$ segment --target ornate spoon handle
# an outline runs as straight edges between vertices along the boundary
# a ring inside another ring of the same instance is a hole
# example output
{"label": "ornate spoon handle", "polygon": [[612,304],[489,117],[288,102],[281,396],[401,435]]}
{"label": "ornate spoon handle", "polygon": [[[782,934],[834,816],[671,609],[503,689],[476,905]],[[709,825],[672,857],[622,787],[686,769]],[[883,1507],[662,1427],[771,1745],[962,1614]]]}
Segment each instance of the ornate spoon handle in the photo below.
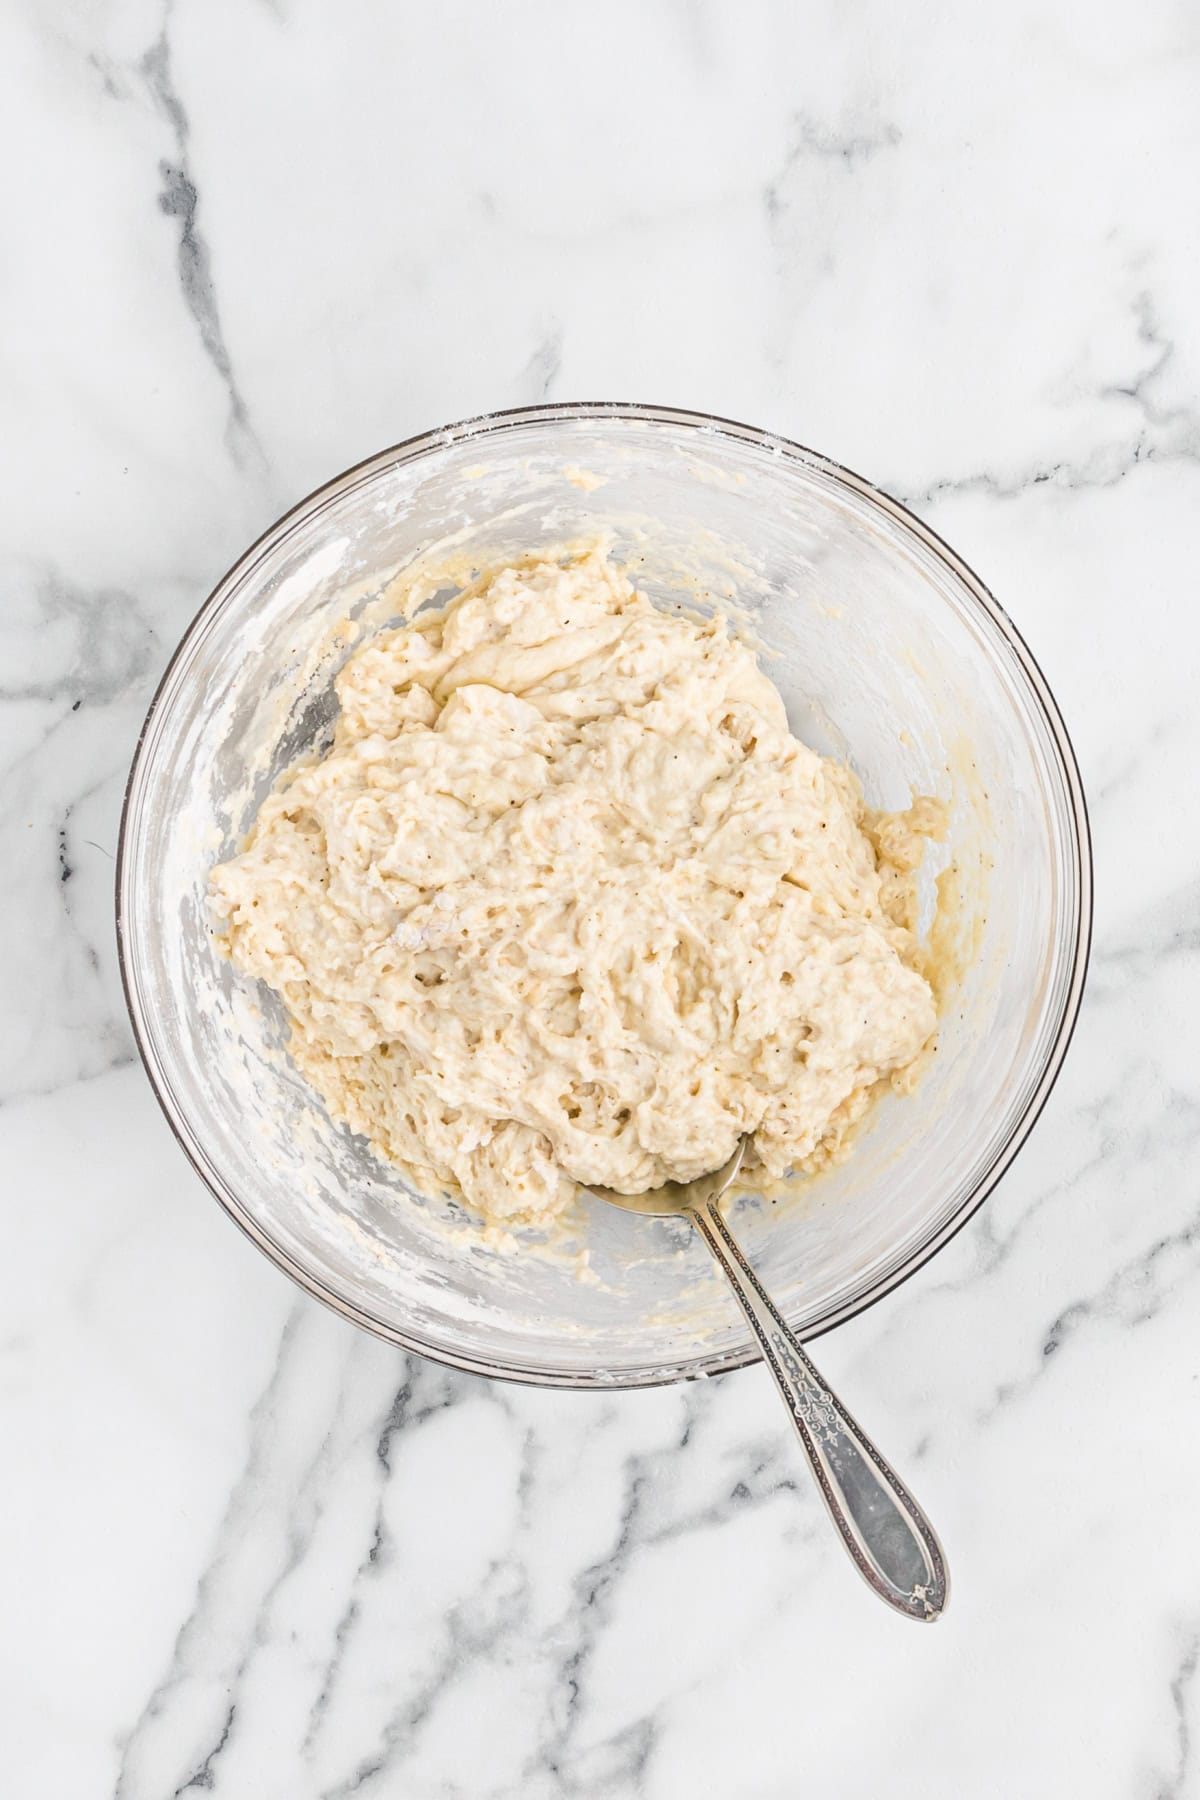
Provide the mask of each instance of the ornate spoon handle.
{"label": "ornate spoon handle", "polygon": [[924,1512],[857,1423],[828,1388],[755,1275],[720,1212],[716,1199],[697,1207],[690,1216],[726,1276],[751,1327],[789,1411],[823,1499],[855,1567],[878,1596],[906,1617],[923,1621],[937,1620],[948,1600],[948,1575],[941,1545]]}

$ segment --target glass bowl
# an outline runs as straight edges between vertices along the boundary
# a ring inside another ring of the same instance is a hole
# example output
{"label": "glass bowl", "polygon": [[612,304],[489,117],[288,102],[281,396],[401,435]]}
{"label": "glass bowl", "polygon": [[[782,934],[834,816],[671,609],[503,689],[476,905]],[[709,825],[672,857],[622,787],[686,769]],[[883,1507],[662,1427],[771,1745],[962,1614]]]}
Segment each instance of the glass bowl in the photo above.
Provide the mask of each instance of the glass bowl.
{"label": "glass bowl", "polygon": [[748,1253],[802,1338],[824,1331],[888,1292],[945,1243],[989,1193],[1027,1136],[1064,1056],[1084,985],[1092,883],[1085,806],[1074,755],[1051,693],[1014,626],[971,570],[918,519],[862,479],[806,449],[738,423],[662,408],[598,403],[530,408],[467,421],[390,448],[330,482],[275,524],[216,586],[172,658],[142,731],[127,789],[118,868],[118,937],[129,1011],[150,1079],[173,1130],[212,1193],[261,1249],[308,1292],[381,1337],[465,1369],[546,1384],[624,1387],[717,1373],[754,1359],[748,1333],[685,1222],[645,1219],[583,1200],[577,1237],[543,1251],[489,1247],[475,1221],[451,1201],[421,1198],[361,1140],[331,1121],[287,1060],[279,1006],[217,955],[205,900],[209,868],[238,847],[260,801],[286,766],[329,736],[333,681],[353,634],[394,618],[395,579],[458,556],[467,567],[603,534],[653,598],[732,606],[755,636],[799,738],[854,765],[873,805],[901,808],[915,791],[939,793],[950,803],[949,839],[923,874],[923,914],[928,925],[939,857],[958,889],[937,1053],[913,1094],[874,1104],[846,1162],[773,1199],[747,1198],[738,1222]]}

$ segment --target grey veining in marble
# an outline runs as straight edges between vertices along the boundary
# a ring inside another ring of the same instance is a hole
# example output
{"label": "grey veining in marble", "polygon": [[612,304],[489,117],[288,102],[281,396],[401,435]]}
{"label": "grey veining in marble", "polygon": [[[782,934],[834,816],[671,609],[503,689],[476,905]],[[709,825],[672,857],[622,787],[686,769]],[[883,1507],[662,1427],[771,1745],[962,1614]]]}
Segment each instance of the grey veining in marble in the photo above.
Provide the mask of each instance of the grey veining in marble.
{"label": "grey veining in marble", "polygon": [[[612,0],[606,7],[237,0],[11,0],[0,19],[0,457],[0,959],[0,1123],[10,1235],[0,1280],[5,1562],[0,1791],[28,1800],[69,1796],[473,1800],[886,1797],[890,1800],[1183,1800],[1200,1795],[1200,1432],[1200,880],[1196,844],[1197,525],[1200,514],[1200,31],[1194,11],[1160,0],[969,7]],[[183,1162],[134,1062],[114,961],[112,868],[123,779],[149,696],[183,627],[223,569],[281,510],[340,467],[436,422],[548,397],[660,400],[756,421],[816,446],[906,498],[983,573],[1031,641],[1071,725],[1092,800],[1099,902],[1093,974],[1074,1049],[1035,1136],[984,1211],[918,1278],[822,1344],[822,1363],[921,1491],[952,1553],[956,1598],[934,1633],[887,1618],[844,1567],[760,1371],[681,1391],[600,1397],[504,1389],[404,1359],[302,1301],[231,1228]]]}

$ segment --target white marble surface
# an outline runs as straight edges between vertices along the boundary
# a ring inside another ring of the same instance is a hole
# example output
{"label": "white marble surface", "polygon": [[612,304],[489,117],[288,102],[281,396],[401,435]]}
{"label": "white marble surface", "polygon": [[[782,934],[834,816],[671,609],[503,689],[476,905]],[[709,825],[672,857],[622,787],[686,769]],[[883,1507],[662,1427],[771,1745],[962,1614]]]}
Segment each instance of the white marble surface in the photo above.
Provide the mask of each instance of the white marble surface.
{"label": "white marble surface", "polygon": [[[2,1282],[0,1790],[18,1800],[401,1796],[405,1800],[848,1796],[1124,1800],[1200,1795],[1200,1341],[1200,948],[1196,838],[1197,519],[1200,515],[1200,36],[1195,9],[1161,0],[994,5],[522,0],[510,5],[293,0],[10,0],[0,13],[0,397],[2,1034],[0,1128],[9,1233]],[[1099,919],[1090,993],[1064,1076],[1027,1150],[977,1220],[917,1279],[821,1346],[822,1360],[918,1487],[947,1539],[957,1591],[944,1624],[918,1632],[876,1606],[833,1544],[760,1370],[694,1389],[601,1398],[505,1389],[404,1359],[302,1300],[234,1230],[183,1163],[135,1062],[115,974],[111,892],[120,791],[147,697],[179,632],[219,572],[282,508],[350,461],[441,420],[546,396],[657,399],[760,422],[825,450],[910,500],[989,580],[1034,644],[1074,731],[1094,809]]]}

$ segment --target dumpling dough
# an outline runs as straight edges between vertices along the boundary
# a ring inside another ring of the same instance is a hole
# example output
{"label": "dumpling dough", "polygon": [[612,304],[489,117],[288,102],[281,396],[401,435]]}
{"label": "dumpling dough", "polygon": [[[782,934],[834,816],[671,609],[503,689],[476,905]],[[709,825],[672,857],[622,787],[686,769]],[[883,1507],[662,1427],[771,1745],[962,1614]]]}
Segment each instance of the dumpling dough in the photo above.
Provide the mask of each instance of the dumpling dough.
{"label": "dumpling dough", "polygon": [[212,898],[236,965],[280,994],[292,1019],[291,1056],[334,1114],[407,1169],[421,1190],[454,1189],[493,1222],[548,1226],[561,1217],[581,1183],[638,1191],[720,1166],[746,1131],[770,1176],[827,1156],[880,1078],[906,1070],[935,1030],[934,995],[910,962],[914,944],[889,896],[896,868],[878,862],[854,775],[791,737],[780,695],[725,624],[658,610],[599,551],[573,560],[506,568],[438,612],[376,637],[349,660],[336,683],[341,709],[332,750],[319,762],[293,770],[261,808],[246,850],[212,872]]}

